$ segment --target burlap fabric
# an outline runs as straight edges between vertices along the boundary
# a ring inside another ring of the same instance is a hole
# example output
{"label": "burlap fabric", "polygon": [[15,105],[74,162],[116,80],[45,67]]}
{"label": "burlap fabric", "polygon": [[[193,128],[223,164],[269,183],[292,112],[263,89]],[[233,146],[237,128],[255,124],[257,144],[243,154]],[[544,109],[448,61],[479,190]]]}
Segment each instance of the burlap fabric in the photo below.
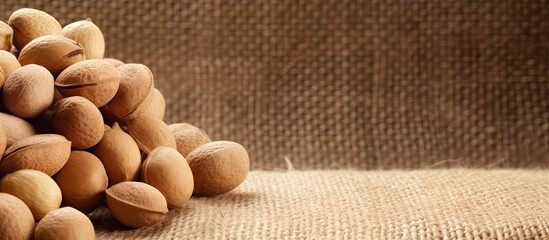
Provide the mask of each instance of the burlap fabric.
{"label": "burlap fabric", "polygon": [[511,0],[464,1],[389,1],[383,0],[237,1],[143,0],[130,1],[108,0],[82,1],[55,0],[47,1],[23,0],[1,0],[0,19],[6,20],[14,9],[25,6],[43,9],[58,18],[63,25],[89,17],[103,29],[107,42],[107,55],[129,62],[142,62],[153,70],[157,86],[167,98],[168,109],[166,118],[168,122],[186,121],[204,128],[215,139],[227,139],[243,143],[253,156],[252,169],[284,168],[286,156],[298,169],[347,168],[375,169],[384,168],[419,168],[447,160],[442,166],[482,167],[489,165],[508,167],[549,167],[549,4],[544,0],[521,1]]}

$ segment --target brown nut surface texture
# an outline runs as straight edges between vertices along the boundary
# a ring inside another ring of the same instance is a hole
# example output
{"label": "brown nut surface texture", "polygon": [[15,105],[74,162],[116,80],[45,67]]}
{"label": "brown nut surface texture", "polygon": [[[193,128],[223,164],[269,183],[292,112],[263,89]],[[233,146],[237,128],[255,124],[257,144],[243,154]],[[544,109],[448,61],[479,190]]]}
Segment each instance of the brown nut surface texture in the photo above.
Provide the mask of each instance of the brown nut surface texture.
{"label": "brown nut surface texture", "polygon": [[185,157],[192,151],[202,145],[211,142],[210,137],[206,133],[206,132],[199,128],[190,124],[186,123],[177,123],[169,125],[169,127],[173,134],[175,138],[177,146],[177,150]]}
{"label": "brown nut surface texture", "polygon": [[36,131],[32,125],[28,122],[16,116],[9,114],[0,112],[0,122],[6,135],[7,142],[6,146],[9,147],[16,141],[25,138],[29,137],[36,134]]}
{"label": "brown nut surface texture", "polygon": [[22,67],[13,72],[3,85],[2,92],[2,99],[5,106],[12,113],[22,118],[34,118],[46,110],[52,103],[54,95],[54,79],[50,72],[42,66],[31,64]]}
{"label": "brown nut surface texture", "polygon": [[23,169],[32,169],[40,171],[50,176],[54,175],[56,173],[64,166],[68,159],[70,154],[70,147],[71,143],[63,136],[56,134],[39,134],[18,140],[6,150],[2,159],[0,162],[0,175],[3,175]]}
{"label": "brown nut surface texture", "polygon": [[52,35],[47,35],[35,39],[28,43],[21,51],[19,57],[19,61],[21,65],[36,64],[43,66],[47,69],[56,77],[66,68],[77,62],[85,60],[84,50],[80,44],[75,41],[62,36]]}
{"label": "brown nut surface texture", "polygon": [[12,47],[12,43],[13,29],[6,23],[2,21],[0,21],[0,50],[10,51]]}
{"label": "brown nut surface texture", "polygon": [[66,137],[70,141],[72,142],[72,147],[78,149],[87,149],[97,144],[103,136],[104,131],[102,115],[97,107],[87,99],[79,96],[75,96],[71,97],[65,98],[56,103],[53,110],[54,112],[52,119],[53,119],[53,125],[56,132]]}
{"label": "brown nut surface texture", "polygon": [[183,206],[190,198],[193,192],[194,185],[192,172],[185,158],[175,149],[168,147],[160,146],[151,151],[144,162],[142,169],[142,181],[158,189],[163,194],[167,201],[169,209],[177,208]]}
{"label": "brown nut surface texture", "polygon": [[103,59],[105,50],[105,42],[104,37],[101,30],[94,24],[90,18],[80,21],[74,22],[65,26],[62,31],[64,36],[73,40],[74,40],[82,45],[87,59]]}
{"label": "brown nut surface texture", "polygon": [[94,147],[93,152],[102,162],[105,168],[109,181],[109,186],[111,186],[121,182],[135,180],[139,177],[142,162],[141,159],[141,154],[138,146],[131,136],[126,133],[119,127],[118,123],[115,123],[111,129],[106,130],[103,137],[99,143]]}
{"label": "brown nut surface texture", "polygon": [[165,99],[163,95],[159,90],[155,88],[154,90],[153,97],[151,102],[148,106],[143,112],[142,115],[145,115],[157,118],[161,120],[163,119],[165,114],[166,104]]}
{"label": "brown nut surface texture", "polygon": [[92,59],[94,60],[85,60],[74,64],[65,69],[57,78],[55,81],[55,85],[59,91],[64,97],[77,96],[81,96],[89,100],[98,107],[104,106],[106,104],[114,97],[118,90],[120,79],[120,73],[114,66],[102,60]]}
{"label": "brown nut surface texture", "polygon": [[145,183],[128,181],[114,185],[106,190],[106,199],[107,205],[116,219],[123,224],[129,227],[136,228],[152,225],[164,221],[168,211],[166,199],[159,190]]}
{"label": "brown nut surface texture", "polygon": [[159,119],[144,115],[142,115],[131,120],[127,124],[128,132],[130,135],[136,142],[141,150],[147,154],[157,147],[162,146],[172,147],[172,148],[176,149],[176,144],[175,139],[171,131],[166,123]]}
{"label": "brown nut surface texture", "polygon": [[249,157],[245,148],[241,145],[237,143],[229,141],[216,141],[202,145],[194,150],[186,157],[193,174],[195,186],[194,189],[194,194],[201,196],[213,196],[229,192],[239,186],[245,179],[249,170]]}
{"label": "brown nut surface texture", "polygon": [[108,178],[102,163],[96,156],[88,152],[82,151],[73,151],[64,167],[53,177],[61,190],[63,198],[62,203],[63,206],[70,206],[86,214],[90,213],[101,205],[104,198],[104,194],[108,184]]}
{"label": "brown nut surface texture", "polygon": [[35,226],[35,222],[31,211],[23,201],[13,195],[5,193],[0,193],[0,239],[7,240],[32,240]]}
{"label": "brown nut surface texture", "polygon": [[104,109],[110,113],[120,121],[125,121],[130,120],[141,114],[148,106],[152,100],[154,92],[154,81],[152,73],[149,68],[141,64],[125,64],[117,68],[119,69],[121,76],[120,84],[118,91],[113,99],[108,104],[104,106]]}
{"label": "brown nut surface texture", "polygon": [[13,12],[9,18],[7,23],[14,29],[13,41],[13,45],[20,50],[24,48],[32,40],[41,36],[48,35],[62,35],[62,28],[59,22],[52,16],[45,12],[36,9],[28,8],[22,8]]}
{"label": "brown nut surface texture", "polygon": [[93,224],[87,216],[72,207],[65,207],[53,210],[46,214],[38,223],[35,230],[34,235],[34,240],[72,239],[70,240],[91,240],[95,239],[95,233]]}
{"label": "brown nut surface texture", "polygon": [[0,66],[2,69],[4,73],[6,79],[16,70],[21,67],[21,65],[18,60],[12,53],[8,52],[9,51],[0,50]]}
{"label": "brown nut surface texture", "polygon": [[29,169],[24,169],[9,174],[0,179],[0,192],[4,192],[15,196],[23,201],[30,209],[34,217],[35,221],[39,221],[45,215],[50,211],[59,208],[62,200],[61,191],[57,185],[51,177],[40,171]]}

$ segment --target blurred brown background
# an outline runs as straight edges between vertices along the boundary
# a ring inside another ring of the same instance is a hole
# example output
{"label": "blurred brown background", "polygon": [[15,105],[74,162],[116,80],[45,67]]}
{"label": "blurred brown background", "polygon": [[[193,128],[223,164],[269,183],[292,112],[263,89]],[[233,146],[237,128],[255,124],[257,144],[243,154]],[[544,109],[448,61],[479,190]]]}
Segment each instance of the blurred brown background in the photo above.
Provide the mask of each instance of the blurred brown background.
{"label": "blurred brown background", "polygon": [[169,123],[188,122],[203,128],[214,138],[240,142],[249,150],[255,170],[286,168],[285,157],[298,169],[325,168],[351,168],[366,169],[464,166],[477,167],[549,167],[549,2],[540,0],[526,1],[506,0],[472,1],[349,1],[324,0],[312,1],[182,1],[176,0],[154,1],[62,1],[1,0],[0,19],[6,21],[13,10],[23,7],[32,7],[51,13],[63,25],[90,17],[103,30],[107,44],[107,56],[145,64],[153,70],[157,87],[165,94],[168,107],[165,120]]}

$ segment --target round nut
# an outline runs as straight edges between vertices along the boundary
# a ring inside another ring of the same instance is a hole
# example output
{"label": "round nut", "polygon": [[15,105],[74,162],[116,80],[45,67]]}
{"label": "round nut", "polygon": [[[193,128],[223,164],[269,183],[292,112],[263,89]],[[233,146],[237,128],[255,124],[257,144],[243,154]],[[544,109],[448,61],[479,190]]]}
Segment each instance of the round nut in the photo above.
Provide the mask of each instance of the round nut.
{"label": "round nut", "polygon": [[38,134],[17,141],[6,150],[3,158],[0,164],[0,175],[3,175],[23,169],[32,169],[41,171],[50,176],[52,176],[60,170],[64,166],[68,159],[70,154],[70,147],[71,143],[63,136],[55,134]]}
{"label": "round nut", "polygon": [[47,35],[35,39],[28,43],[21,51],[19,57],[19,61],[21,65],[36,64],[43,66],[46,68],[56,77],[66,68],[77,62],[81,61],[85,59],[84,50],[80,44],[75,41],[62,36],[52,35]]}
{"label": "round nut", "polygon": [[54,95],[54,79],[50,72],[45,68],[41,66],[33,64],[29,64],[18,69],[6,80],[2,89],[2,97],[4,105],[9,111],[18,116],[24,118],[33,118],[39,115],[47,109],[52,103]]}
{"label": "round nut", "polygon": [[129,227],[137,228],[152,225],[164,221],[168,211],[166,199],[159,190],[145,183],[128,181],[116,184],[106,190],[106,199],[107,205],[116,219],[123,224]]}
{"label": "round nut", "polygon": [[32,125],[26,121],[16,116],[9,114],[0,112],[0,123],[5,133],[7,141],[6,147],[10,147],[15,141],[35,135],[36,131]]}
{"label": "round nut", "polygon": [[0,50],[10,51],[12,47],[12,43],[11,42],[13,34],[13,29],[6,23],[2,21],[0,21]]}
{"label": "round nut", "polygon": [[16,197],[12,195],[5,193],[0,193],[0,239],[14,239],[12,240],[22,239],[29,240],[33,238],[35,223],[32,213],[25,203]]}
{"label": "round nut", "polygon": [[142,173],[142,181],[158,189],[163,194],[167,201],[169,210],[170,209],[181,207],[189,200],[193,192],[194,185],[192,172],[185,158],[175,149],[168,147],[161,146],[156,148],[151,152],[149,154],[143,164]]}
{"label": "round nut", "polygon": [[59,91],[64,97],[77,96],[81,96],[88,99],[98,107],[104,106],[106,104],[114,97],[118,89],[120,81],[120,73],[115,67],[104,61],[95,59],[93,60],[85,60],[74,64],[67,68],[59,75],[55,81],[55,85]]}
{"label": "round nut", "polygon": [[176,148],[176,144],[175,139],[171,131],[167,125],[161,120],[146,115],[142,115],[131,120],[127,123],[127,127],[129,135],[135,140],[141,150],[147,154],[157,147],[161,146],[165,146],[169,147]]}
{"label": "round nut", "polygon": [[100,142],[94,147],[93,152],[102,162],[106,171],[109,181],[109,186],[115,185],[115,184],[126,181],[137,180],[141,167],[141,154],[138,146],[131,136],[121,130],[117,122],[115,123],[111,129],[105,131],[104,135]]}
{"label": "round nut", "polygon": [[249,170],[249,157],[245,148],[241,145],[237,143],[228,141],[216,141],[202,145],[194,150],[186,157],[193,174],[195,186],[194,189],[194,194],[201,196],[213,196],[229,192],[239,186],[245,179]]}
{"label": "round nut", "polygon": [[113,99],[106,105],[103,108],[117,118],[118,121],[125,121],[130,120],[141,114],[151,102],[154,94],[154,83],[153,76],[149,68],[141,64],[125,64],[117,68],[119,69],[121,76],[120,84],[118,91]]}
{"label": "round nut", "polygon": [[72,207],[65,207],[57,209],[51,211],[44,216],[36,226],[34,234],[34,239],[37,240],[66,239],[91,240],[95,239],[95,233],[93,224],[87,216]]}
{"label": "round nut", "polygon": [[104,58],[103,60],[111,64],[115,67],[118,67],[124,65],[125,63],[117,59],[111,58]]}
{"label": "round nut", "polygon": [[65,26],[62,31],[64,36],[73,40],[74,40],[82,45],[84,49],[85,55],[87,59],[101,59],[104,57],[105,47],[105,42],[104,37],[100,29],[94,24],[90,18],[72,23]]}
{"label": "round nut", "polygon": [[0,66],[2,69],[4,73],[5,79],[6,79],[16,70],[21,67],[21,65],[18,60],[12,53],[2,50],[0,50]]}
{"label": "round nut", "polygon": [[97,144],[103,136],[104,131],[102,115],[94,104],[87,99],[79,96],[75,96],[71,97],[65,98],[56,103],[53,109],[54,113],[52,118],[53,122],[53,126],[57,133],[64,135],[68,140],[72,142],[72,147],[78,149],[87,149]]}
{"label": "round nut", "polygon": [[154,90],[153,97],[151,102],[141,115],[146,115],[157,118],[161,120],[163,119],[165,114],[166,104],[165,99],[163,95],[159,90],[155,88]]}
{"label": "round nut", "polygon": [[9,174],[3,177],[0,181],[0,192],[11,194],[20,199],[28,206],[32,213],[35,221],[38,221],[44,217],[50,211],[59,208],[62,200],[61,190],[59,188],[52,178],[40,171],[29,169],[24,169]]}
{"label": "round nut", "polygon": [[14,29],[13,44],[17,49],[21,50],[32,40],[41,36],[48,35],[62,35],[62,28],[58,21],[52,16],[45,12],[36,9],[26,8],[21,8],[12,13],[7,23]]}
{"label": "round nut", "polygon": [[63,198],[62,202],[63,206],[68,206],[73,207],[86,214],[90,213],[101,205],[104,198],[104,194],[108,184],[108,178],[102,163],[96,156],[88,152],[82,151],[73,151],[64,167],[53,177],[61,190]]}
{"label": "round nut", "polygon": [[206,132],[199,128],[190,124],[186,123],[176,123],[169,125],[169,127],[173,134],[175,138],[177,146],[177,150],[185,157],[191,152],[195,149],[204,144],[211,142],[210,137],[206,133]]}

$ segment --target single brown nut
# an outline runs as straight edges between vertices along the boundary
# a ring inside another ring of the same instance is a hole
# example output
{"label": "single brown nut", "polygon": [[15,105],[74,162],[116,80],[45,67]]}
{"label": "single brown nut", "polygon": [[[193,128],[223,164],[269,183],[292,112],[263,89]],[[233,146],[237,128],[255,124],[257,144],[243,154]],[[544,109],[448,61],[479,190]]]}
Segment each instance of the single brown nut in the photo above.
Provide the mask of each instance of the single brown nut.
{"label": "single brown nut", "polygon": [[98,107],[104,106],[106,104],[114,97],[117,92],[121,78],[118,70],[110,64],[102,60],[92,59],[94,60],[85,60],[74,64],[67,68],[59,75],[55,81],[55,85],[59,91],[64,97],[77,96],[81,96],[88,99]]}
{"label": "single brown nut", "polygon": [[32,125],[23,119],[13,115],[5,113],[0,112],[0,126],[1,124],[6,135],[7,142],[6,147],[10,147],[15,141],[35,135],[36,131]]}
{"label": "single brown nut", "polygon": [[151,102],[154,94],[154,83],[153,76],[149,68],[141,64],[125,64],[117,68],[119,69],[121,75],[121,79],[118,91],[113,99],[106,105],[103,108],[117,118],[118,121],[127,121],[132,119],[141,114]]}
{"label": "single brown nut", "polygon": [[75,41],[62,36],[52,35],[46,35],[35,39],[28,43],[21,51],[19,57],[19,61],[21,65],[36,64],[43,66],[46,68],[56,77],[66,68],[77,62],[85,60],[84,50],[80,44]]}
{"label": "single brown nut", "polygon": [[62,28],[58,21],[52,16],[45,12],[36,9],[26,8],[21,8],[12,13],[7,23],[14,29],[13,40],[13,44],[17,49],[21,50],[32,40],[41,36],[48,35],[62,35]]}
{"label": "single brown nut", "polygon": [[61,191],[52,178],[46,174],[40,171],[29,169],[23,169],[4,176],[0,181],[0,192],[8,193],[22,200],[30,209],[34,217],[35,221],[38,221],[44,217],[50,211],[59,208],[62,200],[62,196]]}
{"label": "single brown nut", "polygon": [[228,141],[215,141],[203,145],[194,150],[188,155],[187,160],[193,174],[195,186],[194,189],[194,194],[201,196],[213,196],[229,192],[239,186],[245,179],[249,170],[249,157],[245,148],[241,145],[237,143]]}
{"label": "single brown nut", "polygon": [[175,138],[177,146],[177,150],[185,157],[191,152],[195,149],[204,144],[211,142],[210,137],[206,133],[206,132],[199,128],[190,124],[186,123],[176,123],[169,125],[169,127],[173,134]]}
{"label": "single brown nut", "polygon": [[153,97],[151,102],[141,115],[146,115],[151,116],[157,118],[161,120],[164,118],[166,106],[165,99],[163,95],[159,90],[155,88],[154,90]]}
{"label": "single brown nut", "polygon": [[38,134],[17,141],[6,150],[3,158],[0,164],[0,175],[4,175],[22,169],[32,169],[44,172],[51,177],[60,170],[68,160],[70,153],[70,147],[71,143],[63,136],[56,134]]}
{"label": "single brown nut", "polygon": [[18,69],[6,80],[2,89],[2,99],[6,108],[15,115],[24,118],[33,118],[39,115],[47,109],[52,103],[54,96],[54,79],[50,72],[45,68],[41,66],[33,64],[29,64]]}
{"label": "single brown nut", "polygon": [[105,168],[109,181],[109,186],[115,185],[115,184],[126,181],[137,180],[141,167],[141,154],[137,144],[130,135],[121,130],[117,122],[115,123],[110,130],[106,130],[100,142],[94,147],[93,152],[102,162]]}
{"label": "single brown nut", "polygon": [[53,122],[53,126],[56,132],[66,137],[70,141],[72,142],[72,147],[76,149],[86,149],[92,147],[98,143],[103,136],[104,130],[103,123],[103,119],[97,107],[87,99],[79,96],[75,96],[61,99],[54,107],[54,113],[52,118]]}
{"label": "single brown nut", "polygon": [[176,149],[176,144],[175,139],[171,131],[167,125],[161,120],[148,116],[142,115],[131,120],[127,124],[128,132],[131,137],[135,140],[141,150],[147,154],[157,147],[162,146],[172,147],[172,148]]}
{"label": "single brown nut", "polygon": [[36,226],[34,234],[34,239],[37,240],[66,239],[91,240],[95,239],[95,232],[93,224],[87,216],[72,207],[65,207],[57,209],[51,211],[44,216]]}
{"label": "single brown nut", "polygon": [[129,227],[136,228],[152,225],[164,221],[168,211],[166,199],[159,190],[145,183],[128,181],[114,185],[106,190],[106,199],[107,205],[116,219],[123,224]]}
{"label": "single brown nut", "polygon": [[75,22],[67,25],[63,28],[63,36],[74,40],[82,45],[84,49],[85,55],[87,59],[103,59],[105,50],[105,42],[104,37],[100,29],[94,24],[90,18],[80,21]]}
{"label": "single brown nut", "polygon": [[12,47],[12,42],[11,42],[13,34],[13,29],[6,23],[2,21],[0,21],[0,50],[10,51]]}
{"label": "single brown nut", "polygon": [[163,194],[167,201],[169,210],[170,209],[181,207],[189,200],[193,192],[194,185],[192,172],[185,158],[175,149],[168,147],[160,146],[151,151],[144,162],[142,170],[142,181],[158,189]]}
{"label": "single brown nut", "polygon": [[4,128],[0,126],[0,159],[3,156],[6,149],[7,144],[7,140],[6,135],[3,129]]}
{"label": "single brown nut", "polygon": [[32,213],[23,201],[16,197],[12,195],[5,193],[0,193],[0,239],[14,239],[12,240],[20,239],[31,240],[33,237],[35,222]]}
{"label": "single brown nut", "polygon": [[108,178],[102,163],[96,156],[88,152],[82,151],[73,151],[64,167],[53,177],[61,190],[63,198],[62,202],[63,206],[68,206],[73,207],[86,214],[90,213],[101,205],[104,198],[104,194],[108,184]]}
{"label": "single brown nut", "polygon": [[3,50],[0,50],[0,66],[4,72],[4,75],[6,79],[16,70],[21,67],[20,63],[19,62],[15,56],[11,53]]}
{"label": "single brown nut", "polygon": [[111,58],[104,58],[103,60],[111,64],[116,67],[118,67],[124,65],[125,63],[117,59]]}

